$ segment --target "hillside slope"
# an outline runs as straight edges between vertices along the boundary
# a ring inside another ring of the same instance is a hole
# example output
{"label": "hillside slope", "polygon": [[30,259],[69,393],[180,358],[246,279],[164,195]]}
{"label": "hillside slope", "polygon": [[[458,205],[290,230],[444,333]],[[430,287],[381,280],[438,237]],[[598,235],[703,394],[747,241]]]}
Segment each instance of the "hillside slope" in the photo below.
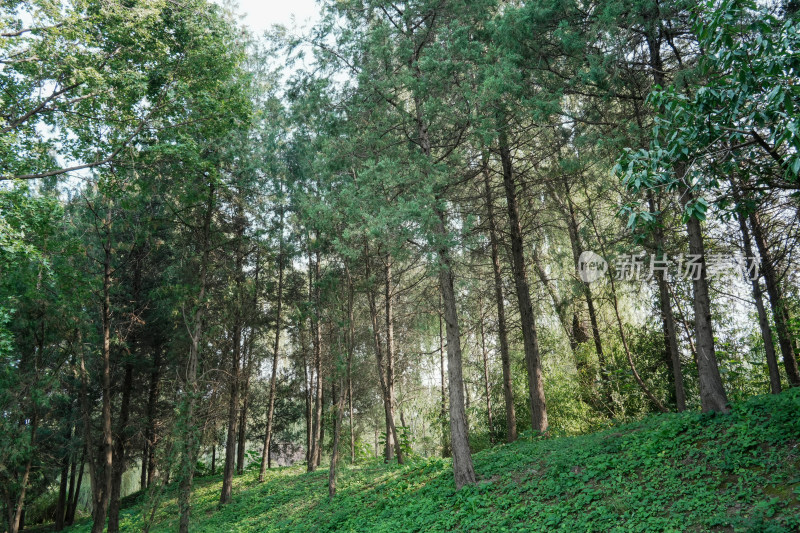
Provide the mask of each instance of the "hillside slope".
{"label": "hillside slope", "polygon": [[[338,495],[332,503],[327,498],[327,469],[305,475],[299,467],[270,472],[267,482],[258,484],[254,473],[236,478],[233,504],[218,510],[219,477],[198,479],[194,500],[192,532],[343,531],[383,532],[446,531],[799,531],[800,523],[800,388],[775,396],[760,396],[736,406],[731,415],[672,414],[652,416],[638,422],[579,437],[523,439],[511,445],[502,445],[474,455],[479,484],[456,493],[449,462],[441,459],[418,460],[407,466],[388,466],[376,462],[340,470]],[[168,492],[152,531],[176,531],[177,511],[173,493]],[[123,531],[142,531],[142,502],[123,510]],[[89,531],[87,523],[73,527],[72,532]]]}

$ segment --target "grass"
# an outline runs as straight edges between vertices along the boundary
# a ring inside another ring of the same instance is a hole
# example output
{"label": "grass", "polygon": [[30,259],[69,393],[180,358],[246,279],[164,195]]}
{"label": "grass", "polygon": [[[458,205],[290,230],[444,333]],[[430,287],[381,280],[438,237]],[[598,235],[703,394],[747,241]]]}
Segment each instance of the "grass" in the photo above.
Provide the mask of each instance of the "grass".
{"label": "grass", "polygon": [[[509,445],[501,445],[473,455],[479,484],[456,492],[448,459],[418,459],[403,467],[375,462],[342,468],[338,477],[338,494],[332,502],[327,498],[327,468],[307,475],[298,467],[271,471],[265,483],[258,484],[256,472],[235,478],[234,503],[220,509],[217,504],[221,482],[219,476],[198,479],[193,498],[192,532],[355,531],[361,532],[464,531],[711,531],[787,532],[800,530],[800,388],[776,396],[758,396],[735,406],[730,415],[689,413],[657,415],[586,436],[547,438],[529,436]],[[151,531],[174,531],[178,528],[175,493],[169,490]],[[133,496],[122,513],[122,531],[142,531],[143,496]],[[86,522],[70,529],[74,533],[90,530]]]}

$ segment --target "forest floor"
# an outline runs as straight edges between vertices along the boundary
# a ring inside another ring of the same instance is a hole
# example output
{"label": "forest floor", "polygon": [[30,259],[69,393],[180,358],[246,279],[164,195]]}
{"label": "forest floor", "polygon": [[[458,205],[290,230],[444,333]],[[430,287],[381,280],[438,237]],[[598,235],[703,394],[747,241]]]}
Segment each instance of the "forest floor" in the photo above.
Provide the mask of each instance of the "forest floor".
{"label": "forest floor", "polygon": [[[758,396],[735,406],[731,415],[661,414],[585,436],[552,438],[524,437],[512,444],[500,445],[473,455],[479,484],[455,492],[450,461],[438,458],[413,460],[403,467],[375,462],[341,468],[338,478],[338,493],[332,502],[328,498],[326,467],[307,475],[300,466],[270,471],[266,482],[258,484],[256,471],[235,478],[233,503],[221,509],[217,505],[221,483],[220,476],[199,478],[194,488],[192,532],[352,531],[375,532],[449,531],[736,531],[767,532],[800,531],[800,388],[776,396]],[[168,490],[156,515],[152,531],[177,531],[177,509],[174,490]],[[122,531],[143,531],[144,495],[131,495],[121,516]],[[88,523],[74,525],[72,532],[90,531]]]}

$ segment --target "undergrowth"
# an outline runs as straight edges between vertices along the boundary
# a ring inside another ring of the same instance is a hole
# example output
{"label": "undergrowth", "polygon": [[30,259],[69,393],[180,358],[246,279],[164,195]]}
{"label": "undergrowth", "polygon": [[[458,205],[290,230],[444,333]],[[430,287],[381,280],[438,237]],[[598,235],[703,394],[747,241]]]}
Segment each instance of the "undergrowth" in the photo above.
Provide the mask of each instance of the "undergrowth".
{"label": "undergrowth", "polygon": [[[498,446],[473,455],[479,484],[455,491],[450,462],[436,457],[401,466],[372,462],[342,468],[338,477],[338,494],[332,502],[327,498],[327,468],[307,475],[300,466],[269,471],[266,482],[258,484],[255,472],[235,478],[234,503],[219,509],[220,477],[198,479],[193,497],[192,532],[355,531],[361,532],[466,531],[712,531],[785,532],[800,531],[800,388],[776,396],[759,396],[737,405],[729,415],[691,413],[658,415],[584,436],[551,438],[527,436],[512,444]],[[174,492],[169,489],[151,531],[176,531],[177,511]],[[122,531],[142,531],[143,496],[137,497],[121,514]],[[88,522],[74,526],[72,532],[90,531]]]}

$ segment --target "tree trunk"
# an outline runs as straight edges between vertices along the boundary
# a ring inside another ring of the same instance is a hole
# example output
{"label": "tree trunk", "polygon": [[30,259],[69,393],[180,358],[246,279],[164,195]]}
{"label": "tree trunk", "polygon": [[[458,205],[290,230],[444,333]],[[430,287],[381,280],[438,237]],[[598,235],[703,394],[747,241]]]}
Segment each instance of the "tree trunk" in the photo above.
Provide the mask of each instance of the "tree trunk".
{"label": "tree trunk", "polygon": [[148,400],[146,410],[146,423],[143,455],[142,478],[142,489],[149,487],[154,478],[156,469],[155,458],[156,443],[158,439],[155,426],[156,411],[160,388],[161,345],[158,342],[153,348],[153,365],[150,375],[148,395]]}
{"label": "tree trunk", "polygon": [[313,271],[313,278],[309,276],[314,282],[310,288],[313,292],[314,310],[311,318],[313,351],[314,357],[314,371],[316,375],[316,385],[314,393],[314,404],[311,440],[311,451],[307,468],[309,472],[314,471],[318,465],[321,445],[323,404],[323,388],[321,354],[321,342],[320,307],[321,303],[320,294],[320,252],[316,249]]}
{"label": "tree trunk", "polygon": [[524,248],[512,159],[505,132],[501,131],[499,137],[499,143],[510,228],[514,278],[519,308],[528,380],[532,428],[537,431],[544,432],[548,430],[548,423],[536,324],[531,301],[530,291],[525,268]]}
{"label": "tree trunk", "polygon": [[[33,456],[33,452],[31,452],[27,460],[24,472],[20,481],[20,490],[14,510],[10,520],[9,529],[9,533],[18,533],[24,529],[24,505],[32,468]],[[35,449],[38,425],[38,417],[34,406],[34,413],[31,420],[30,427],[30,439],[29,443],[31,451]]]}
{"label": "tree trunk", "polygon": [[[534,250],[533,257],[538,276],[550,294],[563,327],[569,340],[572,351],[576,358],[575,364],[582,390],[581,395],[582,400],[610,418],[614,417],[614,403],[612,395],[612,384],[609,376],[598,323],[594,299],[590,286],[579,280],[578,290],[584,297],[589,317],[591,336],[587,330],[582,315],[582,305],[578,302],[570,320],[565,303],[559,300],[555,290],[540,263],[538,251]],[[563,199],[554,187],[549,187],[549,196],[561,209],[567,228],[573,260],[576,270],[580,269],[580,257],[584,250],[578,229],[578,223],[568,183],[563,182]],[[595,373],[588,363],[578,358],[578,347],[586,343],[591,337],[593,341],[598,362],[601,385],[599,392],[595,384]]]}
{"label": "tree trunk", "polygon": [[125,451],[127,427],[130,413],[130,398],[133,386],[133,365],[129,362],[125,367],[125,373],[123,381],[120,415],[114,449],[114,465],[112,487],[109,505],[107,533],[117,533],[119,529],[119,520],[121,489],[123,475],[126,469]]}
{"label": "tree trunk", "polygon": [[241,212],[241,207],[237,207],[236,221],[235,282],[236,287],[235,294],[232,340],[232,350],[230,388],[230,396],[229,400],[223,481],[220,498],[220,505],[230,504],[232,497],[232,483],[235,470],[237,434],[236,433],[240,404],[242,328],[242,308],[244,303],[242,296],[244,253],[242,249],[245,226],[244,216]]}
{"label": "tree trunk", "polygon": [[507,333],[500,261],[491,185],[488,170],[484,169],[484,177],[485,197],[489,227],[489,232],[494,280],[495,297],[498,320],[498,331],[503,379],[503,389],[505,405],[506,431],[506,441],[510,443],[517,439],[516,418],[513,396],[513,389]]}
{"label": "tree trunk", "polygon": [[[774,341],[765,306],[762,292],[758,276],[751,276],[752,289],[759,320],[759,324],[764,342],[765,355],[769,372],[771,394],[779,394],[781,391],[781,381],[775,349]],[[743,244],[745,253],[748,258],[754,257],[750,234],[745,215],[741,212],[737,212],[737,216],[742,236]]]}
{"label": "tree trunk", "polygon": [[[389,462],[393,458],[394,444],[397,440],[397,434],[393,416],[393,406],[390,399],[383,355],[383,350],[381,341],[377,306],[375,294],[372,290],[368,290],[368,299],[373,335],[373,340],[380,386],[383,404],[386,429],[386,439],[384,451],[384,458],[385,462]],[[366,269],[365,276],[368,281],[371,278],[370,259],[367,246],[365,243],[365,252],[364,256]]]}
{"label": "tree trunk", "polygon": [[[657,271],[656,276],[659,293],[659,303],[663,329],[665,346],[668,356],[667,362],[672,372],[677,410],[682,413],[686,408],[686,396],[678,348],[675,322],[670,303],[669,289],[663,271]],[[660,29],[661,25],[661,16],[660,9],[656,3],[653,10],[648,10],[645,14],[646,29],[644,36],[648,46],[650,70],[652,74],[654,86],[665,88],[665,70],[661,54],[662,36]],[[654,234],[658,261],[663,258],[664,237],[662,228],[658,225]],[[651,213],[655,213],[656,209],[654,197],[651,190],[647,195]]]}
{"label": "tree trunk", "polygon": [[103,370],[102,377],[102,411],[103,443],[103,461],[100,469],[102,476],[94,485],[93,518],[92,533],[102,533],[104,529],[111,495],[113,476],[113,445],[111,399],[111,355],[110,322],[111,318],[110,303],[110,293],[112,270],[111,263],[112,249],[110,229],[110,214],[105,221],[106,240],[103,245],[104,254],[103,269],[102,340],[103,344],[102,349]]}
{"label": "tree trunk", "polygon": [[[686,223],[689,242],[689,253],[697,258],[700,263],[700,274],[693,282],[697,360],[702,412],[715,411],[726,413],[729,411],[728,402],[720,374],[716,357],[711,317],[711,311],[706,269],[704,244],[700,220],[693,216]],[[690,191],[683,189],[681,197],[684,208],[692,200]]]}
{"label": "tree trunk", "polygon": [[[450,409],[450,437],[455,485],[458,490],[464,486],[477,483],[469,446],[468,425],[464,404],[464,389],[461,344],[451,256],[447,243],[449,237],[446,225],[444,206],[439,203],[443,200],[438,195],[433,198],[433,209],[437,218],[434,228],[434,233],[438,240],[437,249],[440,291],[447,334],[448,374]],[[422,104],[418,97],[414,97],[414,104],[419,146],[426,159],[431,157],[431,143],[423,114]],[[419,66],[415,64],[415,77],[420,80],[421,74]],[[418,58],[414,57],[411,63],[415,63]]]}
{"label": "tree trunk", "polygon": [[624,329],[624,326],[619,312],[619,308],[615,285],[616,285],[612,275],[611,280],[611,287],[612,301],[622,344],[630,369],[635,381],[643,392],[658,410],[665,413],[668,411],[649,389],[640,376],[635,366]]}
{"label": "tree trunk", "polygon": [[780,286],[779,277],[776,271],[776,263],[771,254],[758,214],[754,212],[749,215],[754,238],[761,258],[761,269],[763,273],[779,341],[779,345],[782,353],[784,365],[790,385],[794,387],[800,386],[800,373],[788,325],[789,321],[784,299]]}
{"label": "tree trunk", "polygon": [[[616,291],[616,285],[613,274],[609,279],[610,283],[612,302],[619,333],[625,355],[630,369],[636,383],[642,391],[656,408],[662,412],[669,412],[664,406],[654,395],[649,389],[637,371],[628,342],[619,310],[619,304]],[[601,247],[602,255],[607,256],[600,233],[595,223],[594,219],[590,217],[590,221],[596,238]]]}
{"label": "tree trunk", "polygon": [[[442,455],[445,459],[451,456],[448,434],[446,386],[445,377],[445,362],[444,339],[443,312],[439,311],[439,343],[440,365],[440,388],[441,392],[440,413],[442,440]],[[443,308],[442,302],[440,297],[439,306]]]}
{"label": "tree trunk", "polygon": [[[672,310],[669,289],[663,270],[657,270],[655,275],[659,291],[658,296],[666,353],[668,354],[667,362],[672,374],[676,405],[678,412],[683,412],[686,408],[686,395],[679,353],[674,315]],[[654,233],[656,261],[664,260],[664,249],[665,239],[663,230],[661,226],[657,226]],[[654,213],[658,210],[653,195],[649,192],[648,199],[650,211]]]}
{"label": "tree trunk", "polygon": [[[107,533],[117,533],[119,529],[119,518],[122,478],[127,468],[126,453],[127,435],[130,412],[131,395],[133,391],[133,373],[134,369],[132,361],[134,354],[139,354],[141,349],[138,335],[139,331],[138,326],[134,326],[131,335],[130,347],[127,351],[128,361],[125,366],[125,370],[122,387],[122,395],[119,419],[114,446],[114,464],[112,484],[108,514],[108,520]],[[143,307],[141,294],[142,284],[142,260],[146,250],[138,246],[134,258],[133,293],[134,313],[138,314]]]}
{"label": "tree trunk", "polygon": [[232,362],[231,360],[232,375],[230,379],[230,394],[229,399],[225,453],[225,457],[223,471],[223,481],[220,499],[220,504],[224,505],[230,503],[232,498],[232,485],[235,468],[235,457],[236,435],[237,419],[239,403],[239,351],[236,347],[239,340],[239,335],[235,332],[239,330],[238,324],[234,331],[234,340]]}
{"label": "tree trunk", "polygon": [[484,320],[482,299],[479,299],[479,331],[483,366],[484,390],[486,399],[487,417],[489,433],[491,442],[494,442],[493,433],[494,427],[493,422],[491,398],[491,388],[489,374],[488,359],[488,355],[486,347],[484,329]]}
{"label": "tree trunk", "polygon": [[[345,393],[343,390],[343,381],[339,378],[339,398],[337,399],[334,392],[334,400],[336,403],[336,415],[334,426],[332,451],[329,474],[329,498],[334,498],[336,491],[336,470],[338,465],[340,436],[344,407]],[[349,379],[353,356],[354,346],[353,299],[353,286],[349,269],[345,266],[348,285],[347,300],[347,313],[348,321],[346,335],[347,363],[346,361],[347,375]]]}
{"label": "tree trunk", "polygon": [[[344,408],[344,395],[342,389],[341,379],[337,400],[336,389],[334,385],[334,398],[336,405],[336,415],[334,423],[332,450],[329,472],[328,489],[329,487],[329,498],[333,499],[336,492],[336,474],[339,457],[339,449],[341,426]],[[348,359],[350,358],[350,354],[348,354]]]}
{"label": "tree trunk", "polygon": [[[468,427],[464,403],[464,386],[462,370],[462,357],[459,327],[451,259],[449,249],[442,243],[438,248],[440,289],[442,297],[447,336],[448,374],[450,409],[450,437],[455,484],[457,490],[466,485],[477,483],[469,446]],[[444,212],[436,205],[438,220],[436,227],[437,236],[444,242],[447,237]]]}
{"label": "tree trunk", "polygon": [[324,387],[325,384],[323,380],[322,385],[322,390],[320,398],[321,410],[319,418],[319,436],[317,439],[317,449],[316,466],[319,467],[321,463],[322,453],[322,449],[324,441],[325,421],[325,403],[326,399]]}
{"label": "tree trunk", "polygon": [[[674,317],[670,301],[669,289],[663,272],[659,271],[655,273],[659,291],[659,302],[665,346],[669,356],[668,360],[670,369],[672,373],[677,411],[682,412],[686,410],[686,395],[677,341],[677,335]],[[658,255],[659,260],[663,259],[663,252]]]}
{"label": "tree trunk", "polygon": [[237,434],[236,474],[240,475],[244,473],[246,449],[246,441],[247,419],[249,404],[249,394],[250,372],[251,368],[249,351],[245,348],[244,352],[245,356],[242,365],[244,372],[241,394],[241,405],[239,414]]}
{"label": "tree trunk", "polygon": [[[182,440],[182,447],[180,470],[181,477],[178,495],[178,506],[180,514],[179,533],[188,533],[191,509],[190,505],[197,450],[199,442],[194,421],[194,410],[198,394],[197,385],[197,374],[199,362],[199,356],[205,311],[211,248],[210,241],[211,222],[214,209],[215,187],[213,183],[209,186],[209,193],[204,220],[200,246],[203,251],[199,275],[199,291],[193,318],[193,330],[190,335],[190,347],[185,379],[185,391],[180,414],[180,423],[186,428]],[[172,470],[167,468],[167,478]]]}
{"label": "tree trunk", "polygon": [[[63,511],[64,515],[62,527],[70,524],[69,520],[71,504],[75,490],[76,473],[77,467],[76,461],[77,457],[70,453],[69,460],[70,464],[68,476],[69,476],[67,492]],[[57,515],[57,517],[61,515]]]}
{"label": "tree trunk", "polygon": [[348,362],[347,374],[348,390],[349,425],[350,441],[350,452],[351,464],[355,464],[355,446],[354,423],[353,400],[352,396],[353,392],[352,383],[352,363]]}
{"label": "tree trunk", "polygon": [[[93,505],[99,505],[96,502],[96,495],[102,490],[99,486],[101,482],[98,472],[99,468],[96,453],[92,444],[93,441],[91,427],[91,411],[89,401],[88,382],[89,380],[82,343],[82,338],[79,330],[78,335],[78,349],[80,369],[80,377],[81,385],[80,390],[80,403],[83,422],[84,440],[84,455],[88,460],[91,499]],[[80,486],[80,482],[76,494],[76,504]]]}
{"label": "tree trunk", "polygon": [[[72,425],[70,425],[69,430],[65,433],[66,437],[64,443],[64,447],[61,465],[62,466],[60,476],[59,490],[55,515],[55,524],[54,528],[57,532],[63,530],[65,523],[65,514],[68,503],[68,486],[70,478],[70,456],[69,449],[72,436]],[[72,481],[74,485],[74,465]]]}
{"label": "tree trunk", "polygon": [[[589,284],[581,282],[581,289],[586,301],[590,323],[593,342],[598,360],[602,391],[601,392],[604,409],[611,419],[615,415],[611,381],[608,372],[608,368],[602,344],[594,298]],[[564,190],[566,201],[566,214],[568,230],[573,258],[576,268],[580,267],[579,263],[580,257],[584,250],[578,229],[578,222],[568,186],[565,183]]]}
{"label": "tree trunk", "polygon": [[[310,376],[308,370],[307,343],[304,333],[304,329],[301,324],[299,333],[301,346],[301,350],[303,361],[304,382],[305,390],[305,410],[306,432],[306,448],[305,453],[307,466],[311,461],[311,452],[312,430],[311,424],[312,414],[312,399],[313,375]],[[268,455],[268,466],[271,466],[269,462],[271,455]]]}
{"label": "tree trunk", "polygon": [[271,373],[270,384],[267,419],[267,426],[263,445],[259,477],[260,482],[264,482],[267,467],[270,466],[268,457],[272,439],[275,398],[276,392],[277,369],[279,358],[279,351],[281,327],[281,319],[283,288],[284,262],[283,259],[283,211],[281,211],[279,230],[278,272],[277,298],[276,311],[276,324]]}
{"label": "tree trunk", "polygon": [[[396,402],[394,388],[394,339],[392,293],[392,281],[391,256],[387,253],[385,257],[385,297],[386,341],[386,380],[389,408],[390,406],[389,415],[394,423],[393,417],[394,409]],[[404,460],[400,442],[395,426],[392,431],[394,445],[397,458],[398,464],[403,464]]]}
{"label": "tree trunk", "polygon": [[65,519],[65,525],[73,525],[77,507],[77,506],[85,468],[86,452],[85,444],[84,446],[81,457],[77,480],[73,493],[72,481],[74,481],[71,475],[70,488],[70,492],[71,498],[68,498],[68,502],[67,513]]}
{"label": "tree trunk", "polygon": [[[253,367],[256,359],[253,354],[253,347],[255,340],[255,325],[253,321],[255,317],[251,316],[250,332],[245,347],[247,365],[244,384],[243,397],[239,426],[237,456],[237,474],[244,474],[247,430],[247,422],[249,410],[249,388],[253,373]],[[252,305],[253,314],[258,313],[259,307],[260,281],[260,269],[261,265],[260,256],[260,249],[257,249],[256,256],[255,275]],[[278,316],[278,325],[280,322],[280,316]]]}
{"label": "tree trunk", "polygon": [[348,285],[348,335],[349,349],[347,365],[347,376],[348,390],[347,395],[349,406],[350,446],[351,464],[355,464],[355,444],[353,403],[352,372],[352,353],[354,349],[355,335],[354,300],[354,286],[349,268],[346,265],[346,273]]}

